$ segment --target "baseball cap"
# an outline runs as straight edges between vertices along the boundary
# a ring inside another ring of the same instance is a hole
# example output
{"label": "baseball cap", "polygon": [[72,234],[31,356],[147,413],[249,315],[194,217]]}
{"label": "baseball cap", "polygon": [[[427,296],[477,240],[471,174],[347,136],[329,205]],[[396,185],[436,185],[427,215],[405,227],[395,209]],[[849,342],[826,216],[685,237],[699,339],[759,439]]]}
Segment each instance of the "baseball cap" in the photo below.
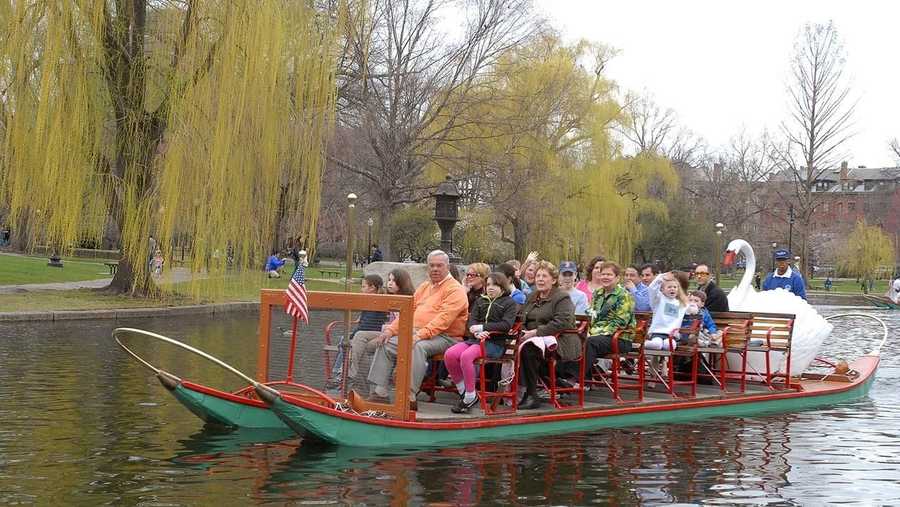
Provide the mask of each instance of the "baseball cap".
{"label": "baseball cap", "polygon": [[576,263],[572,261],[561,261],[559,268],[559,273],[565,273],[567,272],[572,273],[577,273],[578,271]]}
{"label": "baseball cap", "polygon": [[789,260],[791,259],[791,255],[789,250],[785,249],[779,249],[774,252],[775,259],[778,260]]}

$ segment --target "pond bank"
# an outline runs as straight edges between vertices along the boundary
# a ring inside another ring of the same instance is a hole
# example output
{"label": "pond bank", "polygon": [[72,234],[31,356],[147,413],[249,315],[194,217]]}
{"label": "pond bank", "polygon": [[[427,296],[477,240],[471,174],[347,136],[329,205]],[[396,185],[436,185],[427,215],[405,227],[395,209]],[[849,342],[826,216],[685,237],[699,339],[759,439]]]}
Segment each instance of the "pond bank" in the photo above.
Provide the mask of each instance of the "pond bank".
{"label": "pond bank", "polygon": [[115,309],[67,310],[30,311],[10,312],[0,312],[0,322],[43,321],[53,321],[99,319],[119,320],[124,319],[157,317],[191,315],[205,315],[238,312],[258,312],[259,302],[229,302],[213,304],[139,308]]}

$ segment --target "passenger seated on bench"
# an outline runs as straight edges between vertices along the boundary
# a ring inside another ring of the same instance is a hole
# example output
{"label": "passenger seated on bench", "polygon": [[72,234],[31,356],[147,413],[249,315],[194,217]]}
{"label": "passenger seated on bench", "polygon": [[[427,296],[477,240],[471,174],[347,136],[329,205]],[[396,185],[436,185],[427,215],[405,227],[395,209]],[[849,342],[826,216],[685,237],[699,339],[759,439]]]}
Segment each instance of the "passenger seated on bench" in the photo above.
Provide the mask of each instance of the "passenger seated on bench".
{"label": "passenger seated on bench", "polygon": [[[587,312],[591,319],[586,349],[586,357],[585,372],[586,378],[591,379],[591,371],[597,359],[605,356],[613,352],[612,339],[616,332],[622,329],[632,329],[636,327],[636,322],[634,312],[635,300],[619,282],[621,269],[617,263],[610,261],[602,261],[595,268],[593,280],[599,284],[600,288],[594,291],[592,302]],[[619,352],[628,354],[632,349],[631,335],[623,333],[619,336],[617,344]]]}
{"label": "passenger seated on bench", "polygon": [[[554,336],[565,330],[574,328],[575,324],[574,306],[568,294],[557,286],[559,273],[554,265],[544,260],[537,264],[535,275],[535,289],[529,296],[520,314],[523,328],[522,340],[538,337]],[[520,349],[520,372],[525,388],[525,393],[518,405],[519,409],[527,410],[539,408],[541,402],[537,395],[537,387],[543,364],[544,350],[534,343],[526,343]],[[568,333],[557,336],[557,353],[562,360],[569,361],[579,358],[581,353],[580,341],[576,333]]]}
{"label": "passenger seated on bench", "polygon": [[[388,320],[388,312],[372,311],[361,311],[359,318],[359,322],[350,335],[351,348],[350,353],[350,361],[346,381],[357,384],[365,381],[359,377],[359,365],[366,353],[374,352],[375,346],[372,340],[380,334],[384,325]],[[383,292],[383,281],[380,275],[375,274],[365,275],[362,281],[361,290],[362,294],[377,294]]]}
{"label": "passenger seated on bench", "polygon": [[[718,330],[708,310],[705,308],[706,294],[703,290],[696,290],[688,293],[688,304],[685,315],[681,325],[682,328],[687,328],[691,326],[694,320],[698,318],[702,320],[700,327],[701,331],[708,335],[712,335],[717,334]],[[679,340],[679,343],[686,343],[690,337],[682,335]]]}
{"label": "passenger seated on bench", "polygon": [[[427,257],[429,279],[422,283],[415,292],[414,299],[413,328],[414,328],[412,358],[410,370],[410,407],[414,411],[417,407],[415,399],[428,368],[431,356],[440,354],[460,340],[464,334],[468,315],[468,304],[464,287],[450,275],[450,264],[448,255],[444,251],[434,250]],[[377,347],[367,380],[375,385],[370,401],[385,402],[397,357],[399,320],[394,320],[374,341]]]}
{"label": "passenger seated on bench", "polygon": [[657,276],[649,287],[650,297],[653,314],[648,332],[649,338],[643,343],[646,350],[669,350],[670,345],[668,338],[671,332],[680,328],[688,306],[688,301],[684,290],[673,272],[668,272]]}
{"label": "passenger seated on bench", "polygon": [[444,361],[451,380],[460,394],[460,401],[450,410],[454,413],[466,413],[479,402],[476,392],[475,367],[474,361],[482,356],[479,341],[485,338],[485,350],[489,358],[496,359],[504,354],[509,338],[508,333],[515,322],[518,306],[509,294],[507,277],[500,273],[491,273],[486,277],[485,292],[475,303],[468,320],[468,336],[463,342],[455,344],[444,352]]}

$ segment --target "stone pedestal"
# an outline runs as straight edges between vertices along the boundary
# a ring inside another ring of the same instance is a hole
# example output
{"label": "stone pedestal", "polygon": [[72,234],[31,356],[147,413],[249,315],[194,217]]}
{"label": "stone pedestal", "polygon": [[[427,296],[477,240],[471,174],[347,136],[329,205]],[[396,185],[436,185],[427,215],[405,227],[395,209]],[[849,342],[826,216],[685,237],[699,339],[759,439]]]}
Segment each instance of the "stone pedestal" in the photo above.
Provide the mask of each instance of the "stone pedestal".
{"label": "stone pedestal", "polygon": [[[391,270],[398,268],[406,270],[410,274],[414,288],[428,279],[427,265],[420,263],[410,263],[388,262],[379,261],[368,264],[364,269],[364,275],[375,274],[380,275],[386,284],[388,279],[388,275]],[[467,266],[463,265],[456,265],[463,276],[466,272]]]}

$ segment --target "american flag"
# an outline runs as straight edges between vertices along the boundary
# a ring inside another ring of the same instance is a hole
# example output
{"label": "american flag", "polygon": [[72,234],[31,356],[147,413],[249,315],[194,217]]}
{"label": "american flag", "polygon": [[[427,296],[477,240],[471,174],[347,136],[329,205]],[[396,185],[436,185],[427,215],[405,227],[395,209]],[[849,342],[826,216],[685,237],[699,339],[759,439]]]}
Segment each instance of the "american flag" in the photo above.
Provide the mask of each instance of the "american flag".
{"label": "american flag", "polygon": [[304,322],[309,323],[309,315],[307,301],[307,292],[305,286],[305,273],[303,263],[299,263],[292,276],[287,289],[287,301],[285,311],[294,318],[299,318]]}

